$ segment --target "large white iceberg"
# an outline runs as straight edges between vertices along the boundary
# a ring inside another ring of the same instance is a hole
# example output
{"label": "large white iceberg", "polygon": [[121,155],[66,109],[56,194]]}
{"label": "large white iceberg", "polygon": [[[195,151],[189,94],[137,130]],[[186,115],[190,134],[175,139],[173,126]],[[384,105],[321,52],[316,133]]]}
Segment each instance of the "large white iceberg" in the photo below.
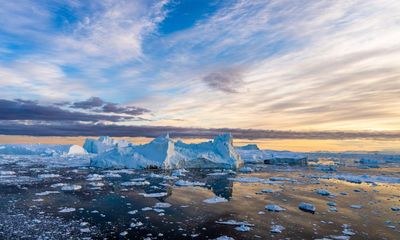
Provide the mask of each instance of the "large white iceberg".
{"label": "large white iceberg", "polygon": [[0,154],[9,155],[28,155],[51,156],[57,156],[78,155],[87,154],[86,150],[81,147],[82,146],[70,144],[65,145],[45,144],[5,144],[0,146]]}
{"label": "large white iceberg", "polygon": [[307,156],[303,154],[294,152],[286,151],[261,150],[260,150],[257,145],[253,144],[248,145],[240,147],[238,146],[237,151],[245,163],[254,163],[277,164],[307,164]]}
{"label": "large white iceberg", "polygon": [[127,142],[129,141],[123,140],[116,140],[111,138],[107,136],[102,136],[97,139],[91,139],[89,138],[85,140],[83,147],[88,153],[92,153],[99,154],[109,151],[116,147],[126,147],[132,143]]}
{"label": "large white iceberg", "polygon": [[141,145],[128,145],[124,147],[119,146],[115,146],[109,150],[97,155],[91,159],[91,166],[106,168],[132,168],[136,169],[157,167],[156,168],[174,169],[179,168],[229,168],[234,169],[243,165],[243,162],[238,154],[232,144],[232,137],[229,133],[218,136],[211,141],[197,144],[187,144],[180,141],[176,141],[172,139],[167,135],[156,138],[149,143]]}

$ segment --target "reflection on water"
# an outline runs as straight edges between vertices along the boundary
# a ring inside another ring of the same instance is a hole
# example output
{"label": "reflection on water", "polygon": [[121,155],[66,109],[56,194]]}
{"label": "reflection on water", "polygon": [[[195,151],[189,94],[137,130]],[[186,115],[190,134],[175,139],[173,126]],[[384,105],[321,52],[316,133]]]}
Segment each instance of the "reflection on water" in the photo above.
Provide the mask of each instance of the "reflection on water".
{"label": "reflection on water", "polygon": [[[283,167],[263,165],[248,165],[256,171],[252,173],[241,174],[214,172],[217,170],[191,170],[178,178],[171,177],[171,171],[111,171],[111,177],[107,177],[110,172],[87,168],[51,169],[41,166],[20,167],[14,164],[0,166],[2,173],[0,180],[0,238],[19,238],[37,236],[60,236],[76,238],[90,237],[95,238],[122,238],[141,239],[145,236],[161,239],[211,239],[224,235],[230,236],[236,239],[280,239],[284,238],[297,239],[313,239],[336,236],[343,236],[346,229],[354,232],[350,239],[398,239],[400,232],[400,213],[390,209],[400,203],[400,166],[381,164],[379,169],[368,169],[340,166],[333,176],[351,174],[355,176],[381,176],[381,179],[358,184],[343,178],[322,178],[328,173],[318,170],[317,166],[298,167]],[[29,182],[18,184],[2,181],[7,178],[18,178],[24,176],[35,178],[43,173],[55,175],[35,183]],[[248,232],[235,231],[235,226],[215,223],[229,220],[247,222],[255,226]],[[55,185],[61,183],[82,185],[81,191],[63,192]],[[314,215],[298,210],[299,202],[306,202],[314,204],[317,210]],[[275,204],[287,209],[283,212],[269,212],[264,209],[266,204]],[[180,179],[192,183],[205,183],[205,186],[189,186],[179,187],[174,184]],[[230,200],[228,202],[209,204],[202,201],[217,196]],[[282,233],[274,234],[270,232],[271,226],[277,224],[285,227]],[[144,197],[143,193],[168,193],[165,197]],[[323,189],[329,192],[331,196],[323,196],[316,193],[316,189]],[[89,174],[99,174],[96,180],[88,180]],[[328,206],[328,202],[334,202],[336,211]],[[129,186],[126,182],[144,183]],[[74,209],[69,212],[59,212],[64,209]],[[352,208],[351,205],[360,205],[362,208]],[[241,181],[231,181],[230,178],[237,178]]]}

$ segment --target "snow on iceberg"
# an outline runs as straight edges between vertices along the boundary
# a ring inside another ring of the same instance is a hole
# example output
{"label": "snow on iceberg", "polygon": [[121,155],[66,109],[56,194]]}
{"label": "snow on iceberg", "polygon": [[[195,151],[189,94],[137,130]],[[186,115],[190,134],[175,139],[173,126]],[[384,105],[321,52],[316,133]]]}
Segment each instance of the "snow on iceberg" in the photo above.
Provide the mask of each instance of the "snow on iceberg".
{"label": "snow on iceberg", "polygon": [[47,144],[5,144],[0,146],[0,154],[9,155],[27,155],[50,156],[59,156],[78,155],[82,155],[87,154],[86,150],[81,147],[82,146],[69,144],[65,145]]}
{"label": "snow on iceberg", "polygon": [[111,138],[107,136],[102,136],[98,138],[98,140],[89,138],[85,140],[83,147],[88,153],[92,153],[99,154],[106,152],[115,148],[116,147],[126,147],[132,144],[125,140],[116,140]]}
{"label": "snow on iceberg", "polygon": [[303,155],[303,154],[287,151],[260,150],[256,144],[250,144],[245,146],[237,148],[237,151],[245,163],[254,163],[277,164],[298,164],[303,165],[307,164],[307,156]]}
{"label": "snow on iceberg", "polygon": [[91,166],[106,168],[131,168],[138,169],[155,167],[168,169],[189,168],[225,168],[236,169],[244,164],[240,157],[236,152],[232,144],[232,136],[229,134],[224,134],[216,137],[212,141],[195,144],[187,144],[180,141],[176,141],[170,138],[169,135],[158,137],[149,143],[141,145],[128,145],[124,147],[115,146],[110,150],[97,155],[91,159]]}

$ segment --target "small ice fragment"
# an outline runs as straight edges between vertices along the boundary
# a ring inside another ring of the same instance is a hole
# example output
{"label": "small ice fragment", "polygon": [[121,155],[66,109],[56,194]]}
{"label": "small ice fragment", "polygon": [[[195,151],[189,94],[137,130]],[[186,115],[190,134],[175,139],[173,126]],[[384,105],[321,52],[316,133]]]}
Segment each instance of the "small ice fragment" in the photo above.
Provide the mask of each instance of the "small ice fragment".
{"label": "small ice fragment", "polygon": [[272,205],[266,205],[265,208],[266,209],[269,211],[275,212],[279,212],[287,210],[283,208],[278,205],[270,204]]}
{"label": "small ice fragment", "polygon": [[184,180],[180,180],[176,182],[175,185],[178,186],[205,186],[205,183],[199,182],[198,181],[192,182]]}
{"label": "small ice fragment", "polygon": [[58,212],[61,213],[66,213],[73,212],[77,209],[73,208],[63,208]]}
{"label": "small ice fragment", "polygon": [[63,191],[76,191],[81,189],[82,187],[79,185],[71,184],[73,185],[65,185],[60,189]]}
{"label": "small ice fragment", "polygon": [[170,203],[167,203],[159,202],[155,204],[154,208],[168,208],[172,206]]}
{"label": "small ice fragment", "polygon": [[129,211],[128,214],[133,215],[137,213],[139,211],[137,210],[131,210],[133,211]]}
{"label": "small ice fragment", "polygon": [[330,192],[324,189],[318,189],[317,188],[316,193],[322,196],[329,196],[332,194]]}
{"label": "small ice fragment", "polygon": [[204,203],[212,204],[219,203],[228,202],[228,200],[224,198],[220,197],[216,196],[218,197],[215,197],[203,200]]}
{"label": "small ice fragment", "polygon": [[37,176],[42,179],[51,178],[57,178],[61,176],[58,174],[41,174]]}
{"label": "small ice fragment", "polygon": [[236,240],[234,238],[226,236],[226,235],[222,236],[221,236],[215,239],[216,240]]}
{"label": "small ice fragment", "polygon": [[162,197],[167,196],[167,193],[165,192],[160,192],[156,193],[141,193],[139,194],[145,197]]}
{"label": "small ice fragment", "polygon": [[360,205],[350,205],[351,208],[357,209],[361,209],[363,207]]}
{"label": "small ice fragment", "polygon": [[327,205],[330,206],[336,206],[336,203],[334,202],[327,202]]}
{"label": "small ice fragment", "polygon": [[235,230],[242,232],[247,232],[251,230],[252,229],[248,226],[244,225],[241,225],[236,227],[235,226]]}
{"label": "small ice fragment", "polygon": [[303,211],[312,213],[314,214],[316,210],[316,208],[313,204],[309,203],[305,203],[303,202],[299,204],[298,208]]}
{"label": "small ice fragment", "polygon": [[139,221],[135,223],[131,223],[130,226],[131,228],[135,228],[143,225],[143,223]]}
{"label": "small ice fragment", "polygon": [[400,211],[400,206],[395,206],[390,208],[392,209],[390,210],[395,211]]}
{"label": "small ice fragment", "polygon": [[272,225],[271,228],[271,233],[282,233],[282,231],[286,228],[280,225]]}

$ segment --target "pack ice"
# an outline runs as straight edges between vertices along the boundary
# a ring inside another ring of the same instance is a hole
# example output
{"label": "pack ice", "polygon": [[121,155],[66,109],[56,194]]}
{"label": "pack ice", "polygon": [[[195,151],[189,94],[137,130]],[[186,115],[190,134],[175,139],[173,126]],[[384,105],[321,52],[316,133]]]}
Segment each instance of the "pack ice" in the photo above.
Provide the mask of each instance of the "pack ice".
{"label": "pack ice", "polygon": [[69,144],[67,145],[43,144],[4,144],[0,146],[0,154],[9,155],[27,155],[50,156],[57,156],[78,155],[87,154],[86,150],[81,147],[82,146]]}
{"label": "pack ice", "polygon": [[240,147],[236,148],[239,154],[245,163],[255,163],[278,164],[307,164],[307,158],[304,154],[287,151],[260,150],[258,146],[254,144],[250,144]]}
{"label": "pack ice", "polygon": [[146,144],[138,145],[127,144],[123,146],[115,144],[106,151],[99,153],[95,157],[91,158],[91,166],[106,168],[128,168],[139,169],[155,167],[168,169],[187,168],[222,168],[235,169],[243,165],[243,162],[233,146],[232,141],[232,136],[229,134],[223,134],[216,137],[211,141],[195,144],[187,144],[179,140],[176,141],[167,136],[161,136]]}

